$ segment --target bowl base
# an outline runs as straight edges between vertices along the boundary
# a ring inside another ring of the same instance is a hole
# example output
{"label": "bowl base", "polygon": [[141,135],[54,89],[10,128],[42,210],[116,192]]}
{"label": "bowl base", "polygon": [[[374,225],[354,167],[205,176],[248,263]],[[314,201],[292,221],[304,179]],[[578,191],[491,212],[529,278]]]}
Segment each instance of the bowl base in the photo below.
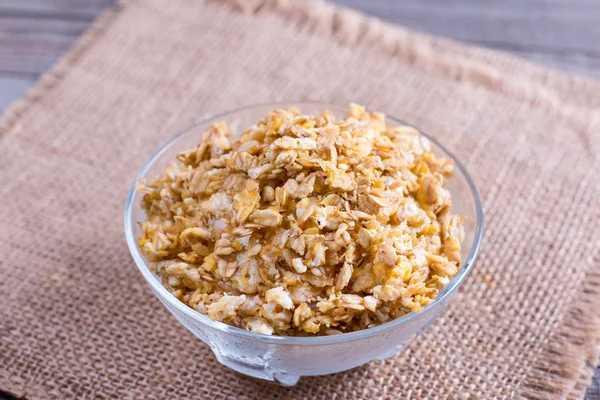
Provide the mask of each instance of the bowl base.
{"label": "bowl base", "polygon": [[217,359],[221,364],[242,374],[288,387],[293,386],[298,382],[301,376],[289,374],[284,372],[272,371],[269,367],[268,357],[264,357],[264,363],[250,363],[247,359],[239,360],[233,357],[228,357],[223,355],[218,352],[214,352]]}

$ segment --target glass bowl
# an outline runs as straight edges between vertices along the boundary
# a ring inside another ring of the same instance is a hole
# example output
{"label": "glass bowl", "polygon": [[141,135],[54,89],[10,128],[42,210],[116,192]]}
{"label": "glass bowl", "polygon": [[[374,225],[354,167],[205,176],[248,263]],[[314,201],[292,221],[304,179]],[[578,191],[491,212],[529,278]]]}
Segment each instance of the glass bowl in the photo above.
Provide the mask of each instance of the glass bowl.
{"label": "glass bowl", "polygon": [[[356,367],[376,359],[382,360],[392,356],[407,346],[429,326],[442,312],[474,265],[479,250],[483,225],[483,216],[480,200],[474,184],[464,168],[457,159],[435,140],[424,134],[432,143],[436,154],[452,158],[455,163],[455,175],[448,180],[448,187],[453,197],[453,213],[467,217],[465,224],[465,238],[461,252],[461,258],[464,262],[459,272],[431,303],[419,313],[411,313],[376,327],[360,331],[329,336],[313,337],[295,337],[273,336],[254,333],[213,320],[182,303],[164,288],[157,277],[148,269],[149,265],[140,252],[136,239],[141,233],[138,223],[145,219],[144,211],[140,207],[141,193],[135,193],[135,181],[128,196],[125,213],[125,234],[130,251],[140,271],[154,293],[175,318],[197,337],[210,346],[220,363],[243,374],[289,386],[295,384],[300,377],[335,373]],[[174,137],[146,162],[136,179],[157,177],[175,158],[178,152],[197,146],[206,127],[215,120],[225,120],[235,133],[241,134],[244,129],[262,119],[270,110],[295,106],[299,107],[304,114],[319,114],[324,109],[329,109],[338,117],[347,116],[348,106],[318,103],[278,103],[246,107],[213,117]],[[400,120],[388,116],[388,122],[409,125]]]}

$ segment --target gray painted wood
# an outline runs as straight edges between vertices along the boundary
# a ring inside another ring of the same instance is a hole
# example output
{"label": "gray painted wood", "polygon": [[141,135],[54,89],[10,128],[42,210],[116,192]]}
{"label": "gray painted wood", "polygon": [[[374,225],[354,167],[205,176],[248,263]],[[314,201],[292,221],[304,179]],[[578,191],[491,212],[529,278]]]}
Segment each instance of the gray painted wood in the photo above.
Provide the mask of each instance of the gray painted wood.
{"label": "gray painted wood", "polygon": [[15,15],[21,14],[45,16],[52,20],[69,19],[83,19],[92,20],[104,9],[115,2],[114,0],[0,0],[0,15],[10,14]]}
{"label": "gray painted wood", "polygon": [[[600,1],[594,0],[400,0],[330,0],[336,3],[357,9],[367,14],[420,31],[511,53],[552,68],[560,69],[573,73],[600,78]],[[37,77],[59,59],[102,10],[114,3],[114,0],[0,0],[0,110],[19,97],[36,81]],[[600,369],[597,369],[595,378],[586,395],[586,400],[600,400]],[[0,393],[0,400],[11,398]]]}
{"label": "gray painted wood", "polygon": [[0,11],[0,76],[4,75],[34,78],[46,70],[54,63],[67,51],[74,41],[89,25],[89,21],[49,19],[29,16],[25,14],[17,16],[3,15]]}
{"label": "gray painted wood", "polygon": [[561,69],[571,72],[600,78],[600,2],[592,0],[573,0],[569,1],[547,0],[489,0],[485,1],[469,0],[382,0],[374,1],[352,0],[332,0],[333,2],[351,7],[382,19],[420,31],[490,48],[506,51],[550,67]]}
{"label": "gray painted wood", "polygon": [[5,75],[0,74],[0,110],[4,109],[10,102],[23,96],[26,92],[35,82],[36,78],[34,77],[11,76],[4,74]]}

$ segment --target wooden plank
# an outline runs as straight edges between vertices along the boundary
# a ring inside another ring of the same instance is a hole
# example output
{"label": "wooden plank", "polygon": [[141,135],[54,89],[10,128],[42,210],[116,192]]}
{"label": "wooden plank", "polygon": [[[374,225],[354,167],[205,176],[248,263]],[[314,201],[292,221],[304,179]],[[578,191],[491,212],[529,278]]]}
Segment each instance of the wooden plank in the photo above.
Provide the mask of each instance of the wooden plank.
{"label": "wooden plank", "polygon": [[[566,71],[571,73],[600,79],[600,57],[591,57],[574,52],[560,53],[542,53],[510,46],[495,47],[498,50],[509,52],[533,62],[543,65],[547,67]],[[493,47],[481,44],[474,42],[474,44],[485,47]]]}
{"label": "wooden plank", "polygon": [[9,16],[21,16],[25,15],[32,16],[38,16],[39,18],[62,19],[76,19],[91,20],[97,16],[97,14],[110,5],[114,4],[116,0],[2,0],[0,3],[0,15]]}
{"label": "wooden plank", "polygon": [[30,87],[32,86],[36,79],[35,77],[12,76],[5,74],[0,74],[0,91],[0,110],[4,109],[7,106],[13,101],[23,96]]}
{"label": "wooden plank", "polygon": [[600,76],[597,68],[600,61],[600,26],[598,22],[600,14],[600,2],[585,0],[575,0],[568,2],[561,2],[557,0],[489,0],[484,2],[469,0],[381,0],[368,2],[360,0],[332,0],[333,2],[356,9],[379,18],[420,31],[486,47],[507,51],[551,67],[559,66],[567,71],[594,76]]}
{"label": "wooden plank", "polygon": [[88,27],[89,23],[84,21],[60,20],[49,20],[33,18],[13,18],[0,16],[0,72],[35,74],[36,75],[45,71],[63,55],[84,30]]}
{"label": "wooden plank", "polygon": [[597,19],[600,14],[600,2],[592,2],[585,0],[550,3],[538,0],[492,0],[481,2],[470,0],[429,0],[425,2],[417,0],[382,0],[370,2],[359,0],[333,0],[333,2],[357,9],[385,20],[411,28],[460,40],[481,43],[486,42],[498,47],[502,43],[515,43],[521,46],[540,47],[546,49],[571,49],[599,53],[600,24]]}
{"label": "wooden plank", "polygon": [[600,24],[597,19],[600,14],[600,2],[590,2],[586,0],[575,0],[568,2],[550,3],[538,0],[493,0],[481,2],[470,0],[431,0],[424,2],[417,0],[382,0],[371,2],[365,2],[361,0],[334,0],[332,1],[407,27],[464,41],[486,42],[498,45],[500,43],[515,43],[552,49],[561,49],[588,50],[596,53],[600,52],[597,44],[600,37]]}
{"label": "wooden plank", "polygon": [[57,19],[43,19],[27,16],[6,16],[0,15],[0,33],[8,35],[14,35],[14,37],[33,36],[40,40],[46,35],[55,35],[68,36],[76,38],[86,29],[90,26],[90,22],[86,21],[73,21]]}
{"label": "wooden plank", "polygon": [[588,388],[586,392],[585,400],[600,400],[600,362],[599,365],[595,372],[595,374],[592,380],[592,383]]}

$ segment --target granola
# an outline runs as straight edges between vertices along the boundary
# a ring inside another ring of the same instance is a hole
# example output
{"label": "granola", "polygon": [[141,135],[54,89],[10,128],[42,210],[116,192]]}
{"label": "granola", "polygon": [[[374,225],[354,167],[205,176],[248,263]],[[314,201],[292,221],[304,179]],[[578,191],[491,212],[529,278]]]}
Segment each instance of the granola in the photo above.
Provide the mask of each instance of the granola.
{"label": "granola", "polygon": [[275,110],[236,138],[224,122],[213,123],[205,132],[199,145],[178,155],[177,162],[169,166],[159,178],[150,183],[138,182],[138,190],[144,193],[142,204],[147,216],[143,223],[139,246],[166,288],[187,305],[210,318],[258,333],[297,336],[337,334],[376,326],[426,306],[461,268],[460,249],[463,238],[462,218],[450,213],[451,196],[444,184],[453,172],[453,160],[435,157],[429,141],[413,128],[389,124],[382,113],[367,113],[363,107],[352,104],[347,119],[337,119],[325,109],[320,116],[302,115],[298,109]]}

